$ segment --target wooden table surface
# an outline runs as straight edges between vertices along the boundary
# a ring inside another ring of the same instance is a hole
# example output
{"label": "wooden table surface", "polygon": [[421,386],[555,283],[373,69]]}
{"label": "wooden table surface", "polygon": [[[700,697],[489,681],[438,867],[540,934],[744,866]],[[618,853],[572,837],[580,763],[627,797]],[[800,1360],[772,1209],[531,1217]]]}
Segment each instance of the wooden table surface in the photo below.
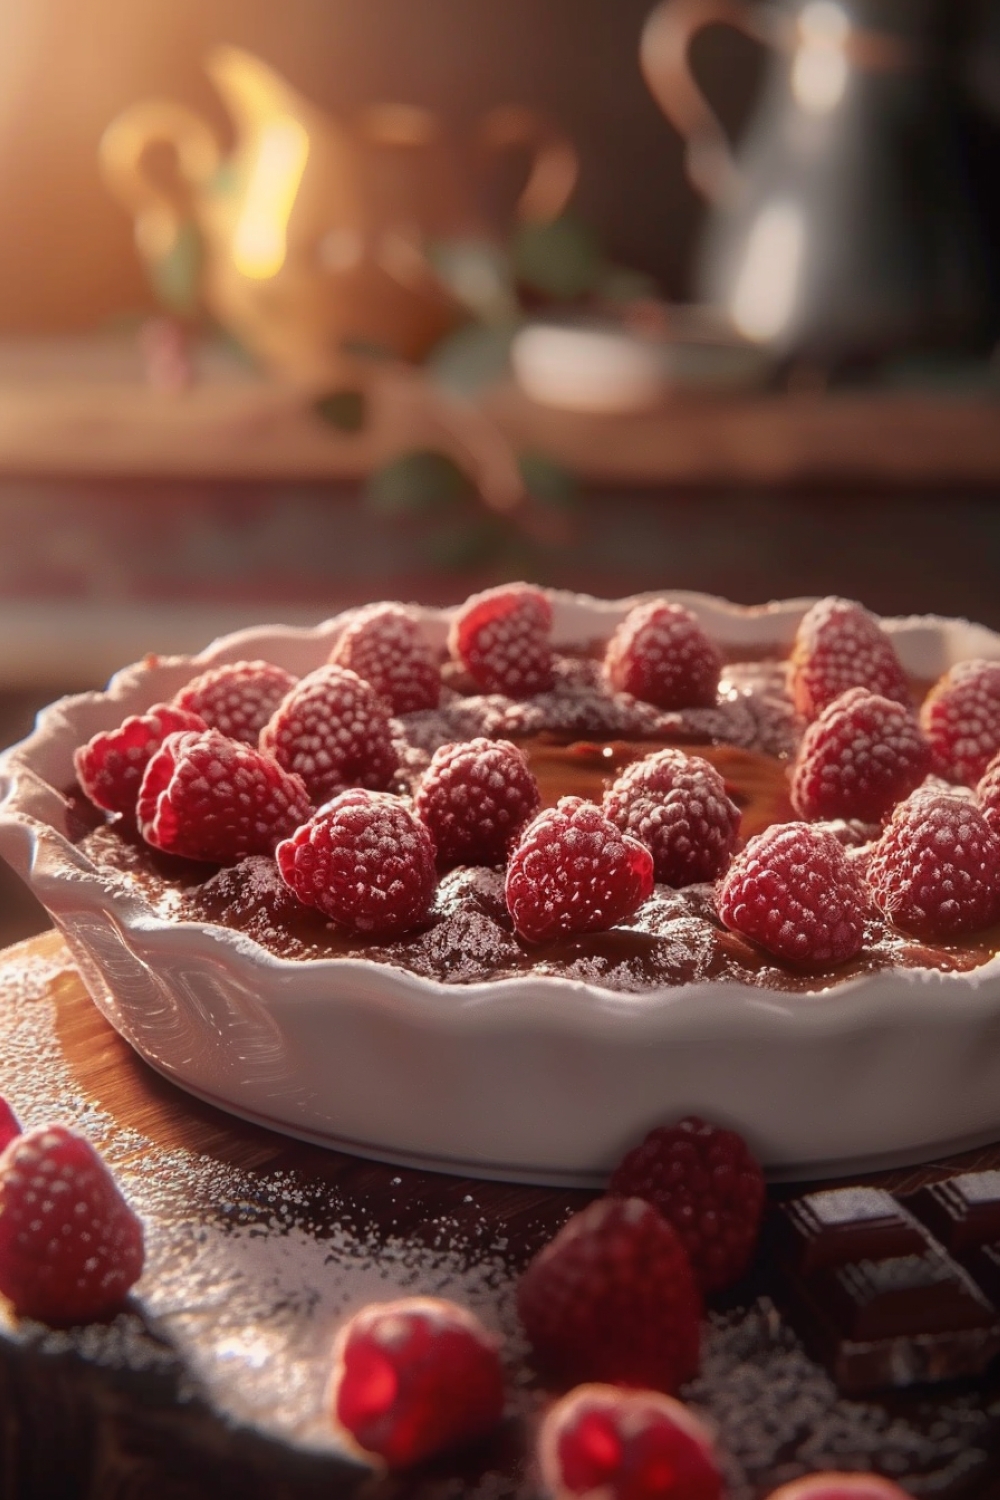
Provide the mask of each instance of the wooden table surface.
{"label": "wooden table surface", "polygon": [[[527,1500],[538,1493],[530,1457],[532,1425],[543,1397],[531,1375],[512,1306],[517,1270],[591,1194],[446,1177],[352,1159],[245,1124],[183,1094],[135,1057],[89,1001],[60,936],[52,931],[0,954],[0,1087],[28,1129],[59,1118],[86,1134],[107,1157],[147,1226],[147,1270],[128,1309],[110,1323],[62,1334],[0,1314],[0,1497],[32,1500],[87,1495],[93,1500],[238,1495],[244,1500],[333,1500],[355,1493],[367,1500]],[[892,1465],[914,1495],[999,1496],[1000,1392],[996,1382],[969,1391],[952,1388],[898,1403],[843,1402],[766,1304],[769,1270],[762,1264],[705,1336],[705,1379],[689,1393],[719,1424],[733,1500],[754,1500],[784,1476],[818,1467]],[[506,1338],[512,1382],[511,1414],[492,1440],[468,1454],[395,1479],[343,1462],[327,1424],[324,1398],[332,1334],[342,1317],[365,1302],[411,1292],[439,1293],[469,1304]],[[877,1180],[901,1192],[950,1170],[1000,1164],[1000,1145],[928,1167],[881,1175]],[[949,1434],[931,1464],[925,1437],[932,1429]],[[776,1431],[760,1436],[768,1401]]]}

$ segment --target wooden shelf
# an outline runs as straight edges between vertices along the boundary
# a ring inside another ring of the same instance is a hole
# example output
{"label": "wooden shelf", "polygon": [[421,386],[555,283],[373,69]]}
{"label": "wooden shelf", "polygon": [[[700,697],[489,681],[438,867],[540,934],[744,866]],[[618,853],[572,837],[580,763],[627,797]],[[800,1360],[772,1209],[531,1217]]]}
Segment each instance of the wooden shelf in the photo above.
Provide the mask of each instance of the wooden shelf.
{"label": "wooden shelf", "polygon": [[[147,385],[134,341],[126,337],[20,341],[0,344],[0,477],[156,477],[354,480],[397,451],[435,443],[415,402],[398,391],[375,403],[373,423],[360,435],[341,434],[314,417],[298,391],[259,375],[220,349],[199,351],[197,381],[189,390],[166,394]],[[991,397],[902,392],[819,395],[679,395],[651,413],[599,418],[534,405],[513,385],[494,389],[482,406],[515,447],[544,451],[589,481],[645,485],[944,484],[1000,485],[1000,401]]]}

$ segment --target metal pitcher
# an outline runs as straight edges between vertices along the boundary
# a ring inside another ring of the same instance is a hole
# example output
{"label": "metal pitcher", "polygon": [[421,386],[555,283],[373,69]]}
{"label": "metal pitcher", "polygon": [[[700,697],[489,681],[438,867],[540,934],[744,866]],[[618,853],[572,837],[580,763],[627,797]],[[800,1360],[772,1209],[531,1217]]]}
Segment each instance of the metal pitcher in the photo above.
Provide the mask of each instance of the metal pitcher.
{"label": "metal pitcher", "polygon": [[[983,246],[964,184],[954,112],[965,8],[958,0],[717,0],[663,0],[644,26],[640,57],[645,78],[659,104],[686,141],[686,168],[691,181],[711,205],[697,275],[699,296],[723,310],[739,333],[768,347],[780,358],[802,358],[828,366],[880,357],[897,349],[974,343],[983,328],[987,299]],[[694,34],[714,22],[734,27],[768,47],[772,59],[755,113],[736,154],[692,75],[688,55]]]}

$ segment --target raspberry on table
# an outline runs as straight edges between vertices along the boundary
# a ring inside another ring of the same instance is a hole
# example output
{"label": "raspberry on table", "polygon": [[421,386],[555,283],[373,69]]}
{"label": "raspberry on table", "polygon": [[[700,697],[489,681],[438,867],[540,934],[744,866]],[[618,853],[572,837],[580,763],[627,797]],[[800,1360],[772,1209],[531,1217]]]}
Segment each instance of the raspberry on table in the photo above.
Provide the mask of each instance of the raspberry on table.
{"label": "raspberry on table", "polygon": [[1000,921],[1000,834],[992,830],[982,812],[966,798],[918,792],[898,806],[873,851],[867,867],[867,880],[875,904],[895,926],[919,938],[945,940],[964,933],[974,932]]}
{"label": "raspberry on table", "polygon": [[873,615],[858,603],[831,596],[818,601],[807,611],[799,625],[791,654],[789,686],[796,710],[809,720],[816,717],[825,707],[850,688],[858,687],[908,706],[912,701],[905,673],[892,642]]}
{"label": "raspberry on table", "polygon": [[765,1182],[762,1170],[738,1133],[711,1125],[691,1115],[674,1125],[656,1128],[622,1160],[611,1176],[608,1192],[615,1196],[640,1198],[652,1204],[675,1229],[687,1251],[697,1282],[705,1295],[720,1291],[737,1281],[747,1269],[757,1244],[765,1199]]}
{"label": "raspberry on table", "polygon": [[427,918],[436,888],[435,848],[429,833],[400,798],[358,789],[343,792],[276,848],[276,860],[283,880],[303,904],[316,907],[344,931],[374,936],[397,936],[418,926]]}
{"label": "raspberry on table", "polygon": [[910,1494],[894,1482],[881,1476],[870,1473],[825,1471],[804,1476],[782,1485],[769,1495],[768,1500],[910,1500]]}
{"label": "raspberry on table", "polygon": [[610,686],[666,711],[715,705],[722,664],[722,653],[706,634],[694,614],[681,605],[663,600],[654,600],[634,607],[614,631],[605,653],[605,669]]}
{"label": "raspberry on table", "polygon": [[399,604],[385,603],[370,606],[357,612],[337,640],[329,659],[331,663],[351,670],[370,684],[395,716],[436,708],[440,699],[441,679],[437,661],[421,630],[413,611]]}
{"label": "raspberry on table", "polygon": [[134,815],[140,787],[146,767],[167,736],[172,733],[203,730],[208,726],[199,715],[174,705],[156,704],[143,714],[130,716],[116,729],[98,734],[74,752],[74,765],[81,788],[95,805],[107,811],[124,815]]}
{"label": "raspberry on table", "polygon": [[387,707],[371,685],[351,670],[335,665],[324,665],[302,678],[282,701],[260,733],[260,749],[274,757],[285,769],[300,776],[317,806],[348,787],[358,786],[375,791],[388,788],[399,763]]}
{"label": "raspberry on table", "polygon": [[656,881],[676,888],[717,878],[726,869],[737,840],[741,812],[727,794],[724,779],[709,761],[676,749],[664,749],[629,765],[604,796],[603,811],[621,830],[648,846],[653,856]]}
{"label": "raspberry on table", "polygon": [[470,597],[454,618],[449,635],[449,649],[453,657],[461,661],[478,687],[486,693],[502,693],[514,698],[525,698],[552,688],[554,678],[551,639],[553,613],[550,601],[543,592],[523,583],[491,589]]}
{"label": "raspberry on table", "polygon": [[272,854],[277,843],[310,817],[313,808],[301,778],[284,770],[274,759],[213,729],[169,735],[147,766],[137,802],[136,816],[141,835],[155,848],[191,859],[230,864],[252,854]]}
{"label": "raspberry on table", "polygon": [[545,1371],[567,1382],[594,1380],[640,1386],[671,1393],[696,1373],[699,1362],[701,1299],[688,1257],[676,1232],[650,1204],[635,1198],[604,1197],[571,1218],[550,1243],[533,1258],[520,1279],[517,1291],[517,1311],[538,1361]]}
{"label": "raspberry on table", "polygon": [[208,727],[217,729],[227,736],[256,746],[260,732],[280,702],[295,685],[298,679],[277,665],[259,660],[228,663],[207,670],[188,683],[174,698],[174,705],[198,714]]}
{"label": "raspberry on table", "polygon": [[876,823],[920,784],[930,770],[931,752],[912,711],[902,704],[861,687],[850,689],[825,707],[808,727],[801,742],[791,777],[791,801],[797,813],[804,819],[856,819]]}
{"label": "raspberry on table", "polygon": [[983,776],[990,761],[1000,750],[1000,663],[975,658],[953,666],[933,687],[921,706],[920,722],[931,747],[936,772],[951,781],[973,785]]}
{"label": "raspberry on table", "polygon": [[653,859],[647,847],[621,832],[595,805],[577,797],[564,797],[555,807],[544,810],[525,828],[509,862],[505,886],[506,902],[516,931],[526,941],[540,943],[579,933],[607,930],[634,913],[653,890]]}
{"label": "raspberry on table", "polygon": [[469,1311],[445,1299],[418,1296],[365,1307],[350,1319],[337,1336],[331,1394],[334,1419],[366,1453],[378,1456],[391,1468],[407,1467],[438,1453],[484,1436],[501,1420],[504,1404],[504,1383],[497,1342]]}
{"label": "raspberry on table", "polygon": [[8,1298],[17,1314],[62,1327],[102,1319],[116,1312],[143,1271],[143,1226],[122,1195],[110,1171],[91,1144],[62,1125],[52,1125],[15,1137],[0,1156],[0,1292]]}
{"label": "raspberry on table", "polygon": [[0,1096],[0,1152],[16,1137],[21,1134],[21,1127],[16,1115],[9,1104],[4,1098]]}
{"label": "raspberry on table", "polygon": [[653,1390],[624,1390],[610,1384],[582,1384],[557,1401],[544,1416],[538,1436],[539,1464],[545,1492],[555,1500],[600,1496],[604,1500],[723,1500],[723,1483],[709,1430],[690,1408],[672,1397]]}
{"label": "raspberry on table", "polygon": [[527,822],[537,811],[541,802],[537,783],[522,752],[510,741],[478,738],[442,746],[434,754],[415,795],[414,809],[432,835],[440,865],[503,863]]}
{"label": "raspberry on table", "polygon": [[864,919],[869,905],[861,876],[834,835],[801,822],[773,825],[749,841],[745,849],[736,856],[718,890],[718,909],[724,925],[752,940],[782,960],[806,968],[841,964],[859,952],[864,940]]}

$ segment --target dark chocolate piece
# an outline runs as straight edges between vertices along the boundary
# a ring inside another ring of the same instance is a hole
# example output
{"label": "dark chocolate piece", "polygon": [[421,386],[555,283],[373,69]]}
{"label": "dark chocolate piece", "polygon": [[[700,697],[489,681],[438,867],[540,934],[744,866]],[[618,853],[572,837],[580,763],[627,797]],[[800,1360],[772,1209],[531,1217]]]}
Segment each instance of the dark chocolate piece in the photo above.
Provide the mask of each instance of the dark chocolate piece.
{"label": "dark chocolate piece", "polygon": [[951,1179],[925,1186],[907,1200],[907,1205],[951,1253],[961,1253],[971,1248],[1000,1240],[1000,1169],[962,1174]]}
{"label": "dark chocolate piece", "polygon": [[793,1304],[804,1337],[829,1368],[842,1392],[851,1395],[891,1387],[981,1375],[1000,1350],[1000,1315],[968,1274],[937,1247],[930,1244],[925,1254],[851,1263],[798,1279],[792,1289]]}
{"label": "dark chocolate piece", "polygon": [[964,1252],[961,1257],[962,1263],[979,1286],[996,1305],[1000,1308],[1000,1242],[988,1245],[976,1246]]}
{"label": "dark chocolate piece", "polygon": [[817,1192],[778,1206],[778,1235],[781,1254],[800,1274],[807,1275],[822,1268],[854,1261],[883,1259],[924,1252],[925,1236],[920,1227],[886,1191],[873,1187],[860,1186]]}

